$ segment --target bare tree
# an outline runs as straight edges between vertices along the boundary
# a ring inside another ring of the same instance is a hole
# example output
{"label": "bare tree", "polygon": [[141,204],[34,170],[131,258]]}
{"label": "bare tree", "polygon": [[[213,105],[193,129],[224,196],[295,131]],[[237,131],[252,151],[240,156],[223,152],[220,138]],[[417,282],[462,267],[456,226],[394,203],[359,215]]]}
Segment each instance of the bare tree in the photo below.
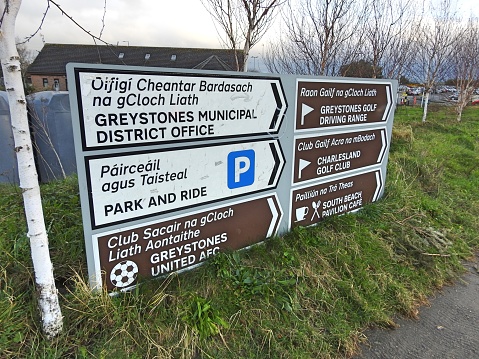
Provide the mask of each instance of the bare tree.
{"label": "bare tree", "polygon": [[[222,41],[226,47],[234,50],[237,71],[247,71],[247,63],[250,51],[261,39],[272,24],[274,19],[276,10],[283,4],[283,0],[201,0],[204,5],[218,25],[221,31],[224,32],[225,37]],[[243,52],[242,61],[237,51],[242,48]]]}
{"label": "bare tree", "polygon": [[458,91],[458,101],[456,105],[457,121],[461,121],[462,113],[467,104],[471,99],[475,87],[479,85],[479,20],[476,18],[470,18],[467,22],[466,28],[457,39],[454,47],[452,64],[453,62],[454,73],[456,80],[456,87]]}
{"label": "bare tree", "polygon": [[415,46],[414,50],[416,55],[412,72],[413,76],[425,86],[425,93],[422,122],[426,121],[430,93],[438,80],[442,78],[448,70],[449,60],[453,56],[454,45],[458,38],[460,23],[457,19],[455,14],[452,10],[451,0],[440,0],[439,6],[431,8],[431,19],[423,21],[417,28]]}
{"label": "bare tree", "polygon": [[42,319],[43,330],[47,337],[52,338],[61,332],[63,325],[62,317],[53,275],[53,268],[49,253],[48,240],[44,219],[37,173],[35,166],[27,116],[26,102],[21,73],[21,63],[15,43],[15,22],[22,0],[2,0],[0,4],[0,12],[2,16],[0,22],[0,57],[10,108],[11,120],[18,166],[20,185],[23,195],[25,213],[28,227],[28,234],[30,241],[31,253],[35,274],[35,281],[39,297],[38,302]]}
{"label": "bare tree", "polygon": [[398,78],[407,60],[410,59],[411,48],[409,45],[411,41],[412,27],[410,26],[413,22],[414,8],[419,5],[411,0],[404,1],[398,0],[372,0],[368,6],[368,19],[362,23],[365,26],[360,31],[364,34],[363,39],[365,58],[371,62],[373,73],[373,79],[382,76],[389,78]]}
{"label": "bare tree", "polygon": [[280,41],[271,46],[266,60],[269,71],[318,75],[333,75],[337,74],[341,65],[353,60],[357,56],[362,34],[356,30],[364,18],[365,8],[363,2],[355,0],[318,0],[314,1],[306,0],[299,0],[294,2],[290,0],[287,7],[283,12],[284,31]]}
{"label": "bare tree", "polygon": [[396,78],[400,80],[402,75],[405,75],[408,71],[411,64],[414,61],[415,53],[414,47],[418,24],[420,24],[420,20],[415,21],[413,20],[408,24],[403,24],[400,36],[394,39],[393,44],[384,50],[383,65],[383,74],[385,78],[389,78],[391,79]]}

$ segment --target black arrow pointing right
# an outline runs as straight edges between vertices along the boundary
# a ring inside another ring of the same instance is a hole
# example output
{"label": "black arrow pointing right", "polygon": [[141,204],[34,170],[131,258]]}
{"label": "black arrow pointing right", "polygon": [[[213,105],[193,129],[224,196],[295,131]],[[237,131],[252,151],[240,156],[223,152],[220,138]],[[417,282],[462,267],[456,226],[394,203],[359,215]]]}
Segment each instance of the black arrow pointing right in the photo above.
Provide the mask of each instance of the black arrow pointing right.
{"label": "black arrow pointing right", "polygon": [[[268,185],[269,186],[273,185],[273,184],[278,177],[279,180],[279,176],[278,172],[281,172],[283,168],[284,162],[284,157],[281,148],[278,149],[282,152],[280,153],[278,155],[278,151],[275,145],[275,142],[270,142],[269,144],[275,163],[274,167],[272,171]],[[278,145],[279,146],[279,142]]]}
{"label": "black arrow pointing right", "polygon": [[[283,104],[280,97],[278,88],[276,83],[272,82],[271,81],[271,85],[274,96],[275,97],[276,105],[277,106],[271,123],[269,129],[272,130],[276,127],[276,125],[279,120],[279,114],[280,114],[283,107]],[[284,105],[287,107],[287,104]]]}

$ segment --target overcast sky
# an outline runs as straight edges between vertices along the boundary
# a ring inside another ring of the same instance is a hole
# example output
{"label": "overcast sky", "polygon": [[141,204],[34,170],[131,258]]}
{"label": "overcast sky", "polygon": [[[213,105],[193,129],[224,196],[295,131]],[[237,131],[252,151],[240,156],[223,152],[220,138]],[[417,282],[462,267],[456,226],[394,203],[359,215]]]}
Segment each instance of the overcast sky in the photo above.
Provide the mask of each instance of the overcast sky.
{"label": "overcast sky", "polygon": [[[221,43],[213,22],[209,14],[199,0],[106,0],[106,11],[102,39],[108,43],[126,45],[151,46],[194,47],[221,48]],[[51,6],[40,31],[27,45],[30,49],[39,50],[43,47],[42,39],[48,43],[68,43],[93,44],[92,39],[75,25],[55,7]],[[98,36],[103,26],[102,19],[104,14],[105,0],[57,0],[64,11],[73,17],[76,21],[93,34]],[[17,19],[17,37],[21,40],[35,32],[40,25],[43,14],[47,7],[47,0],[23,0],[19,15]],[[463,12],[468,15],[472,13],[479,17],[478,0],[457,0]],[[260,55],[262,51],[262,44],[258,44],[251,55]],[[267,35],[273,38],[275,32],[271,30]],[[267,39],[262,43],[268,43]]]}
{"label": "overcast sky", "polygon": [[[106,0],[105,26],[102,37],[106,42],[125,45],[129,42],[129,45],[188,47],[212,47],[216,48],[221,46],[215,27],[208,13],[199,0]],[[92,39],[71,22],[66,16],[62,15],[58,8],[51,6],[41,29],[28,46],[37,50],[43,48],[41,33],[45,42],[50,43],[72,43],[93,44]],[[76,21],[93,34],[98,36],[102,28],[102,19],[104,12],[105,0],[57,0],[64,11],[73,17]],[[23,0],[17,22],[17,37],[22,39],[36,31],[47,6],[47,0]]]}

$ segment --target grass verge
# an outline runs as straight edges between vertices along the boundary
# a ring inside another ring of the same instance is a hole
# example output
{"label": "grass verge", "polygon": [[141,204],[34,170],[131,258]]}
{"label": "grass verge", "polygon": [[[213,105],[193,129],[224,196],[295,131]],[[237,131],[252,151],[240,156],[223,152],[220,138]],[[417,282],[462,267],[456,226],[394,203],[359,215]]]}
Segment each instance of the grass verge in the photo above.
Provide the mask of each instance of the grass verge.
{"label": "grass verge", "polygon": [[111,297],[105,293],[91,294],[85,281],[86,268],[77,181],[75,177],[42,186],[45,216],[65,324],[65,331],[53,341],[45,340],[40,331],[30,256],[20,192],[15,186],[0,185],[0,358],[329,358],[348,357],[354,353],[366,327],[374,325],[393,327],[396,313],[414,317],[418,307],[433,291],[457,277],[463,271],[462,262],[478,249],[479,215],[479,109],[467,108],[460,123],[455,120],[453,109],[431,106],[428,122],[421,123],[421,108],[401,107],[396,113],[385,194],[380,201],[366,206],[356,214],[330,218],[313,227],[299,228],[281,238],[273,238],[250,250],[220,255],[196,270],[145,283],[132,292]]}

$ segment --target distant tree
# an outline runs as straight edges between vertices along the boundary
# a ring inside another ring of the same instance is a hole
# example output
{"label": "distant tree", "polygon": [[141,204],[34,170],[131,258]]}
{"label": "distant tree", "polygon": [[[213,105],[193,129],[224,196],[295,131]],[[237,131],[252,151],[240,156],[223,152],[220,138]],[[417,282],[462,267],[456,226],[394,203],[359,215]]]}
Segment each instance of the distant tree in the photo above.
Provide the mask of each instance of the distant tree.
{"label": "distant tree", "polygon": [[410,44],[412,36],[411,25],[414,19],[414,9],[419,5],[411,0],[375,0],[368,3],[367,12],[367,19],[361,23],[363,27],[357,30],[363,33],[363,39],[362,43],[364,56],[369,59],[373,70],[371,78],[379,78],[378,76],[383,75],[388,78],[398,78],[407,64],[411,59],[411,48]]}
{"label": "distant tree", "polygon": [[358,60],[360,61],[355,61],[351,63],[340,66],[340,75],[344,77],[348,77],[371,78],[382,78],[382,68],[375,65],[370,61],[362,60]]}
{"label": "distant tree", "polygon": [[461,121],[462,113],[464,109],[471,99],[474,90],[479,78],[479,22],[477,18],[470,18],[464,30],[458,38],[454,45],[453,58],[453,69],[456,79],[455,85],[458,92],[458,100],[456,105],[457,121]]}
{"label": "distant tree", "polygon": [[[222,40],[225,46],[234,51],[237,71],[248,71],[247,63],[251,49],[258,43],[272,24],[274,19],[276,10],[283,4],[283,0],[201,0],[204,6],[209,12],[225,36]],[[239,49],[243,50],[242,62],[241,63],[238,54]]]}
{"label": "distant tree", "polygon": [[340,64],[353,60],[357,54],[362,34],[356,30],[363,20],[365,12],[365,2],[355,0],[330,0],[326,1],[320,0],[289,0],[287,6],[282,13],[284,27],[277,42],[270,47],[266,61],[267,68],[273,72],[315,75],[337,75]]}
{"label": "distant tree", "polygon": [[411,71],[418,83],[424,84],[425,90],[425,94],[423,110],[422,122],[426,122],[428,108],[429,96],[439,79],[444,78],[449,70],[450,60],[453,55],[454,47],[459,35],[460,24],[452,8],[451,0],[439,0],[439,4],[431,7],[431,19],[423,22],[417,27],[415,43],[410,45],[414,47],[415,57]]}
{"label": "distant tree", "polygon": [[399,83],[401,85],[407,85],[412,83],[412,82],[408,77],[404,76],[400,76]]}
{"label": "distant tree", "polygon": [[20,65],[22,78],[24,86],[26,92],[31,92],[32,88],[32,86],[27,82],[26,73],[29,66],[33,61],[35,57],[34,52],[29,49],[25,43],[19,43],[18,39],[16,40],[17,44],[18,45],[16,45],[19,56]]}

